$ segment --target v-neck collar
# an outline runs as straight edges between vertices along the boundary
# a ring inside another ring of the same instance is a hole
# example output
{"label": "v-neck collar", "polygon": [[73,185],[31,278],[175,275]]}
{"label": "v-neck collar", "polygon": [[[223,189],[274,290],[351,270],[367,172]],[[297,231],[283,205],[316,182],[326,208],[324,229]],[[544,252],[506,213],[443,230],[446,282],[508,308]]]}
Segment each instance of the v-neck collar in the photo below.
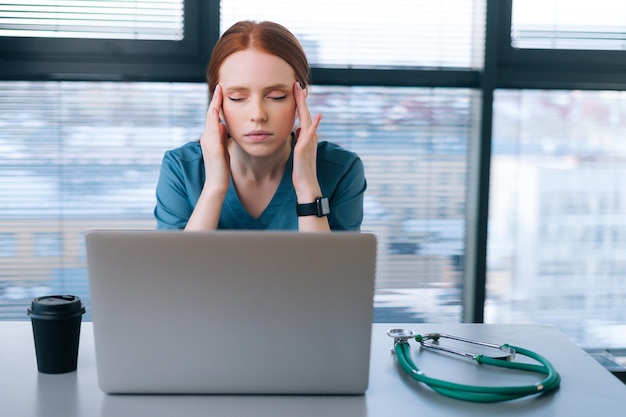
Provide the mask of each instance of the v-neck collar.
{"label": "v-neck collar", "polygon": [[293,143],[292,143],[290,155],[285,167],[281,180],[272,198],[259,217],[257,218],[252,217],[243,206],[240,200],[233,182],[232,175],[230,179],[229,188],[226,195],[225,200],[242,224],[254,227],[256,225],[268,225],[279,211],[279,208],[292,191],[292,186],[291,179],[293,168]]}

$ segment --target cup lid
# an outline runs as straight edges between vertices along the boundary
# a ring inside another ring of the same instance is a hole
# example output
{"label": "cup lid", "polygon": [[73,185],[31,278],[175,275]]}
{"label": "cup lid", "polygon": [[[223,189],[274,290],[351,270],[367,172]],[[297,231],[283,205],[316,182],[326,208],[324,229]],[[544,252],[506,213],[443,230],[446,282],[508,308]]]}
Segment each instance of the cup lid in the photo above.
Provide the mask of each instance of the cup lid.
{"label": "cup lid", "polygon": [[51,295],[47,296],[38,297],[32,300],[30,308],[28,310],[28,315],[34,318],[49,319],[70,318],[81,315],[85,313],[85,308],[79,297],[72,295]]}

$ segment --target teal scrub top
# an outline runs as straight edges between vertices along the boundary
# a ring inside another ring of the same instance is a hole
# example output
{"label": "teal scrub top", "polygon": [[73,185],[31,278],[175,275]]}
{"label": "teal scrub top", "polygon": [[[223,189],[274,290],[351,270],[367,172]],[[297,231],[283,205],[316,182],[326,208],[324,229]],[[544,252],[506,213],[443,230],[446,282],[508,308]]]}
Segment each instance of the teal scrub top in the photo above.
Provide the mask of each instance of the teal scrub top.
{"label": "teal scrub top", "polygon": [[[317,165],[318,180],[323,196],[329,198],[330,212],[328,218],[331,230],[344,230],[359,231],[363,218],[363,201],[366,184],[363,163],[357,154],[332,143],[323,141],[318,144]],[[205,171],[200,141],[194,141],[165,153],[156,190],[156,205],[154,212],[158,230],[175,229],[184,229],[200,196],[205,178]],[[243,229],[298,230],[298,218],[296,212],[296,194],[292,182],[293,148],[281,181],[271,201],[259,217],[254,219],[245,209],[240,201],[231,178],[230,185],[223,203],[218,225],[218,229]]]}

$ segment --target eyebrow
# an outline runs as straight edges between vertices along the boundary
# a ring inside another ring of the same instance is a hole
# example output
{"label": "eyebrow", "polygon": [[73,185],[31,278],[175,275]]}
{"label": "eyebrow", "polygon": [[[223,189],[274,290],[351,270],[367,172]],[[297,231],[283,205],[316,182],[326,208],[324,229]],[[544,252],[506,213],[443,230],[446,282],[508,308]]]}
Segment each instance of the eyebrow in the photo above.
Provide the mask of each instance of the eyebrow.
{"label": "eyebrow", "polygon": [[[288,86],[287,84],[279,83],[278,84],[274,84],[266,87],[262,90],[265,92],[276,90],[289,90],[293,87]],[[246,92],[250,90],[249,88],[242,86],[233,86],[225,89],[226,92]]]}

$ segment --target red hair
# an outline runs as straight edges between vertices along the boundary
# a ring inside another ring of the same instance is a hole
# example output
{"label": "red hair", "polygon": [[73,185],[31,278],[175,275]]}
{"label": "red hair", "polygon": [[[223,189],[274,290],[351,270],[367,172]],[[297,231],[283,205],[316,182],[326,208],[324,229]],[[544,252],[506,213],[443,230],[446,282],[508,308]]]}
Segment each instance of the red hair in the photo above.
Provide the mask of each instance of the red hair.
{"label": "red hair", "polygon": [[293,68],[296,79],[304,89],[309,84],[310,68],[302,46],[294,35],[282,25],[267,21],[260,22],[246,21],[240,21],[232,26],[220,37],[213,50],[207,70],[206,76],[209,87],[209,94],[212,95],[218,83],[219,70],[225,59],[233,53],[251,48],[274,55],[284,60]]}

